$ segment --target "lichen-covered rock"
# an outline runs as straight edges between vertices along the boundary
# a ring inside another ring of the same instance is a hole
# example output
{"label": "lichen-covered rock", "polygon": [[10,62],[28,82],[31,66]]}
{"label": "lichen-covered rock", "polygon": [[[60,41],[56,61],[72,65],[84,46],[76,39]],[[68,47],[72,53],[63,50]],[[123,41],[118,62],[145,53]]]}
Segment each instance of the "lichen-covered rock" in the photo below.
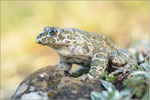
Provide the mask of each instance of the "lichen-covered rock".
{"label": "lichen-covered rock", "polygon": [[53,96],[53,99],[77,99],[81,98],[90,99],[90,93],[93,91],[101,92],[102,91],[101,82],[100,80],[91,80],[87,79],[83,80],[79,78],[63,77],[60,82],[58,86],[57,94]]}
{"label": "lichen-covered rock", "polygon": [[13,97],[12,96],[12,100],[23,99],[27,99],[25,100],[32,99],[41,99],[39,100],[46,99],[74,99],[83,98],[90,99],[90,92],[95,91],[99,92],[102,90],[101,87],[101,81],[99,80],[91,80],[87,79],[83,80],[79,78],[70,77],[65,75],[58,67],[54,66],[48,66],[46,67],[41,69],[32,74],[31,74],[27,77],[25,79],[19,86],[16,91]]}
{"label": "lichen-covered rock", "polygon": [[27,76],[19,86],[16,91],[13,97],[12,96],[12,100],[21,99],[27,99],[25,100],[32,99],[45,99],[49,98],[47,96],[48,91],[52,90],[52,91],[57,88],[57,85],[62,77],[64,76],[64,73],[55,66],[49,66],[45,67],[39,70],[34,73]]}

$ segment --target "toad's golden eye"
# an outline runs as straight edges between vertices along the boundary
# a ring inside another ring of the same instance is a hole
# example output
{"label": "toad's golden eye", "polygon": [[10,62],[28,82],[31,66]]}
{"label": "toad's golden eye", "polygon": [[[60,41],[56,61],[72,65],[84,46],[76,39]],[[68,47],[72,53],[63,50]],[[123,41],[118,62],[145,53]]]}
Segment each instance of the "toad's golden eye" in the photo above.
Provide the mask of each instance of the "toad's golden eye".
{"label": "toad's golden eye", "polygon": [[49,36],[53,36],[57,35],[58,31],[56,28],[51,28],[50,30],[49,28],[48,34]]}

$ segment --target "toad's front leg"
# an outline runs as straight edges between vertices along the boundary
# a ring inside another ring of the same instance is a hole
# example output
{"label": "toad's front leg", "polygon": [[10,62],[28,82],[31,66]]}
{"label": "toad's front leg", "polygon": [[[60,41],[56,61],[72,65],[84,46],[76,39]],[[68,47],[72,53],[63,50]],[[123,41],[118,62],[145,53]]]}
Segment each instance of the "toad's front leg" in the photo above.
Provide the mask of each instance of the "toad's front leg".
{"label": "toad's front leg", "polygon": [[91,66],[88,74],[81,76],[81,78],[86,78],[84,77],[91,79],[99,79],[100,78],[102,74],[105,70],[107,68],[108,64],[107,54],[100,52],[99,53],[95,53],[92,58],[91,62]]}
{"label": "toad's front leg", "polygon": [[59,59],[56,65],[58,68],[65,72],[67,72],[71,69],[72,65],[71,63],[68,63],[63,60]]}

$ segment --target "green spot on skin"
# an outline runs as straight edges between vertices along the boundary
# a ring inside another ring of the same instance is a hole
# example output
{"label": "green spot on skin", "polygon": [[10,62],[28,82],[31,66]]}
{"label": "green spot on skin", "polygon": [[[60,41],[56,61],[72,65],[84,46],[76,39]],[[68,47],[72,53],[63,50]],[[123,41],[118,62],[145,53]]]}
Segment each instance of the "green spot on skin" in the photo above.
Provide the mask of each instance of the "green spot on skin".
{"label": "green spot on skin", "polygon": [[42,37],[47,35],[47,33],[42,33],[40,36]]}
{"label": "green spot on skin", "polygon": [[101,62],[100,61],[99,59],[96,59],[92,61],[92,66],[99,66]]}
{"label": "green spot on skin", "polygon": [[82,45],[88,45],[85,41]]}
{"label": "green spot on skin", "polygon": [[86,54],[89,53],[90,50],[89,50],[88,46],[86,46],[82,47],[83,54],[84,53]]}
{"label": "green spot on skin", "polygon": [[81,46],[82,45],[78,43],[74,44],[77,46]]}
{"label": "green spot on skin", "polygon": [[60,40],[64,40],[65,39],[60,33],[58,36],[59,41]]}
{"label": "green spot on skin", "polygon": [[101,52],[106,53],[109,51],[105,48],[104,47],[101,51]]}
{"label": "green spot on skin", "polygon": [[[105,68],[105,66],[104,62],[101,61],[99,64],[99,66]],[[106,63],[106,62],[105,61],[105,63]]]}
{"label": "green spot on skin", "polygon": [[40,35],[39,33],[38,39],[43,37],[47,35],[47,33],[41,33]]}
{"label": "green spot on skin", "polygon": [[71,39],[72,41],[73,37],[72,35],[68,35],[67,38],[67,39]]}
{"label": "green spot on skin", "polygon": [[95,40],[97,40],[97,37],[95,36],[91,37]]}
{"label": "green spot on skin", "polygon": [[92,35],[88,34],[85,36],[89,39],[92,37],[90,36]]}
{"label": "green spot on skin", "polygon": [[69,34],[73,33],[71,31],[67,30],[66,29],[65,33]]}
{"label": "green spot on skin", "polygon": [[81,37],[77,34],[73,35],[76,37]]}
{"label": "green spot on skin", "polygon": [[97,53],[96,58],[104,58],[104,55],[102,54],[98,54]]}
{"label": "green spot on skin", "polygon": [[43,37],[42,42],[45,42],[46,40],[46,38],[44,38]]}
{"label": "green spot on skin", "polygon": [[81,32],[81,34],[85,34],[85,32]]}
{"label": "green spot on skin", "polygon": [[86,40],[88,42],[90,41],[85,37],[83,37],[85,41]]}
{"label": "green spot on skin", "polygon": [[93,54],[100,52],[100,47],[96,46],[95,47],[93,51]]}
{"label": "green spot on skin", "polygon": [[120,55],[120,56],[126,63],[128,60],[128,58],[124,55]]}
{"label": "green spot on skin", "polygon": [[97,70],[93,68],[91,72],[89,73],[94,77],[95,77],[99,74],[97,74]]}
{"label": "green spot on skin", "polygon": [[97,40],[99,41],[103,41],[104,39],[102,37],[98,36]]}
{"label": "green spot on skin", "polygon": [[53,37],[48,37],[48,42],[53,43],[55,42],[55,39],[51,38]]}

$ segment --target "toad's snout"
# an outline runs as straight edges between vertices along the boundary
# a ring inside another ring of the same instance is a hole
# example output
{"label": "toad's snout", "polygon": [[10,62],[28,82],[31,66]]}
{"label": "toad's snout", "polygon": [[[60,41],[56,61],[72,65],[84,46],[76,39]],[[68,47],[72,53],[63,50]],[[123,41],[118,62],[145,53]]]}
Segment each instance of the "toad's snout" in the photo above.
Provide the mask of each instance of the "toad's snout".
{"label": "toad's snout", "polygon": [[36,43],[39,44],[43,43],[41,42],[40,39],[36,39]]}
{"label": "toad's snout", "polygon": [[42,33],[41,33],[37,35],[36,39],[36,43],[41,44],[41,39]]}

